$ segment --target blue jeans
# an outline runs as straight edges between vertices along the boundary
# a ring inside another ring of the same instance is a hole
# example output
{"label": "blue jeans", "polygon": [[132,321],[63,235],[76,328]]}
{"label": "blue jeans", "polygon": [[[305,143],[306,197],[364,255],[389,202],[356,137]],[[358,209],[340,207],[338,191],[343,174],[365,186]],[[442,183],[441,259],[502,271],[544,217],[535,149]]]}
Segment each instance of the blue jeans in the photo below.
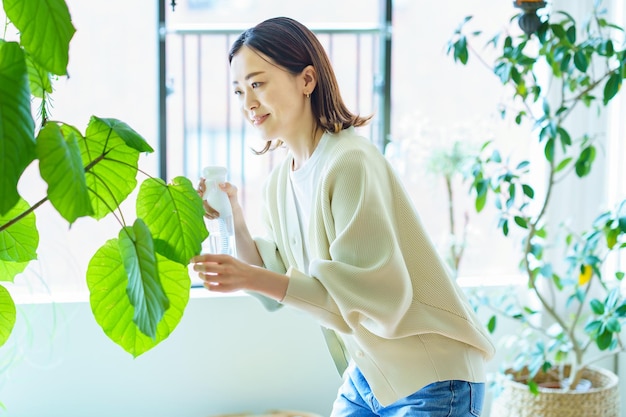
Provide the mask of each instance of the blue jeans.
{"label": "blue jeans", "polygon": [[368,383],[356,366],[351,366],[346,370],[347,376],[344,382],[340,388],[330,417],[473,417],[481,415],[485,392],[485,384],[454,380],[435,382],[410,395],[384,407],[379,404],[372,393]]}

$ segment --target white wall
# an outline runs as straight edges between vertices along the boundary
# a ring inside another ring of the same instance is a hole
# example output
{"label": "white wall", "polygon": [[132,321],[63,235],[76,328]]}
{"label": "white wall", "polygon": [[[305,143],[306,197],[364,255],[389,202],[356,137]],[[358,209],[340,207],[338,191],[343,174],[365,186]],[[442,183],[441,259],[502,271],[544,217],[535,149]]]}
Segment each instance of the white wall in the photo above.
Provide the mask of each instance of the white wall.
{"label": "white wall", "polygon": [[[153,349],[135,359],[108,338],[95,322],[87,302],[69,302],[20,305],[17,327],[8,344],[0,348],[0,355],[4,361],[13,359],[3,372],[0,387],[0,400],[6,407],[5,415],[13,417],[148,417],[202,417],[225,413],[261,413],[271,409],[292,409],[328,415],[340,381],[318,325],[297,311],[285,309],[272,313],[266,312],[257,300],[245,295],[220,297],[199,295],[191,299],[181,322],[169,338]],[[192,292],[206,293],[201,288]]]}

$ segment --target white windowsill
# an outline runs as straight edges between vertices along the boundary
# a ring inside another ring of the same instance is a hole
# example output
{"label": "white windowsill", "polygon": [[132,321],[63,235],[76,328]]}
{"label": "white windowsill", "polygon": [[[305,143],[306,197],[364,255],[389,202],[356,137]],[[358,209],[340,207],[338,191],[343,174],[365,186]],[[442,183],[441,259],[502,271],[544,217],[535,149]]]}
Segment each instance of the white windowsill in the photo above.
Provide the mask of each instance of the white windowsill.
{"label": "white windowsill", "polygon": [[[4,283],[11,294],[15,304],[43,304],[66,303],[89,303],[89,294],[85,291],[59,291],[48,293],[38,293],[30,292],[24,288],[12,287],[10,283]],[[458,284],[463,288],[492,287],[506,287],[518,285],[523,285],[525,282],[523,275],[499,276],[497,280],[492,277],[470,276],[462,276],[457,279]],[[190,291],[190,299],[207,298],[246,297],[249,295],[242,291],[231,293],[216,293],[210,292],[202,287],[193,287]]]}

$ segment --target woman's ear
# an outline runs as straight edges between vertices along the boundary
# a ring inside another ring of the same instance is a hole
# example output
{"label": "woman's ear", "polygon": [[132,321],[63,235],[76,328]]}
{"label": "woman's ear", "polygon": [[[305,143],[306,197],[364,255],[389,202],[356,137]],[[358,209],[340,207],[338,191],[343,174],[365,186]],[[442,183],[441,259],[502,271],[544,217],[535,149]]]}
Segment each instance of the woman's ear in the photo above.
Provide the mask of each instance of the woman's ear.
{"label": "woman's ear", "polygon": [[309,66],[305,67],[301,73],[302,78],[304,82],[304,95],[311,94],[315,88],[317,83],[317,73],[315,69],[312,65],[307,65]]}

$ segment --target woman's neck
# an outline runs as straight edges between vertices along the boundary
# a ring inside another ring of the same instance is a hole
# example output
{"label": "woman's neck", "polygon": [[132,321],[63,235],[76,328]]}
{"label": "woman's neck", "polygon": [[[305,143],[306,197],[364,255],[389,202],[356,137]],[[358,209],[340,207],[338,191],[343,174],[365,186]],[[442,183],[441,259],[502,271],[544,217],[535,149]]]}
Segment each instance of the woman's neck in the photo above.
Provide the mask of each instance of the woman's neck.
{"label": "woman's neck", "polygon": [[316,126],[313,132],[302,136],[298,139],[287,141],[285,141],[293,157],[292,170],[296,171],[311,157],[320,141],[324,131],[318,126]]}

